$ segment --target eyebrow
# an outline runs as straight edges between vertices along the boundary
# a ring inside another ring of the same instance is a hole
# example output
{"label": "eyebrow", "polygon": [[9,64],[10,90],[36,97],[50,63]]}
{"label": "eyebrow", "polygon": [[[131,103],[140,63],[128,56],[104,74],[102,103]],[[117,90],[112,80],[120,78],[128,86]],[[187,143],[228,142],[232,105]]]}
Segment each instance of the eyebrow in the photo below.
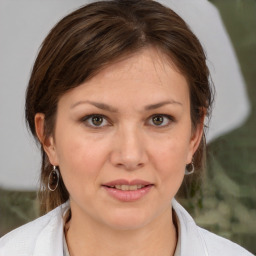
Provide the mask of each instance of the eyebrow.
{"label": "eyebrow", "polygon": [[174,100],[169,100],[171,101],[165,101],[150,105],[146,105],[144,109],[147,110],[151,110],[156,109],[168,104],[177,104],[181,106],[183,105],[181,103]]}
{"label": "eyebrow", "polygon": [[[71,108],[72,109],[79,105],[84,104],[90,104],[100,109],[105,110],[111,112],[117,113],[118,111],[118,109],[112,106],[108,105],[104,103],[101,103],[87,100],[85,101],[80,101],[72,105]],[[183,105],[179,102],[174,100],[170,100],[168,101],[164,101],[154,104],[146,105],[144,108],[145,111],[156,109],[161,107],[165,105],[172,104],[176,104],[181,106]]]}

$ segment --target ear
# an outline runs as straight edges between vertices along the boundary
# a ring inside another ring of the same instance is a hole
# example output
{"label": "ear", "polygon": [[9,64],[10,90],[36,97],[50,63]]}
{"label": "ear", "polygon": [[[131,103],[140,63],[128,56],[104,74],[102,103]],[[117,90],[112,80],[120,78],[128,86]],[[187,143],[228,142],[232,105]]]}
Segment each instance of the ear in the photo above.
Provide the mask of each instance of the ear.
{"label": "ear", "polygon": [[57,154],[55,144],[54,139],[52,135],[46,137],[45,134],[45,115],[42,113],[37,113],[35,116],[34,120],[35,122],[35,127],[37,136],[44,150],[48,157],[51,164],[56,166],[59,165],[58,162]]}
{"label": "ear", "polygon": [[205,112],[203,109],[203,114],[200,120],[200,121],[192,131],[191,136],[189,148],[189,153],[187,159],[187,164],[191,163],[192,161],[193,156],[199,146],[200,143],[203,135],[204,127]]}

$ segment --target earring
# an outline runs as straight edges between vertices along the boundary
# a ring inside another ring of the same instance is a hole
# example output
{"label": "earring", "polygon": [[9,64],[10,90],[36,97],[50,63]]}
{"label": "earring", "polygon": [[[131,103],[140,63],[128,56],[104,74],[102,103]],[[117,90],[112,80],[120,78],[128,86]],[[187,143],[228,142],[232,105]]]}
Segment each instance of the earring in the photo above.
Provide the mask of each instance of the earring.
{"label": "earring", "polygon": [[50,173],[48,179],[48,189],[53,192],[54,191],[55,191],[58,186],[59,180],[59,170],[55,167],[57,166],[53,166],[53,170]]}
{"label": "earring", "polygon": [[185,175],[189,175],[193,173],[194,173],[194,168],[195,170],[194,166],[193,159],[190,164],[187,165],[185,171]]}

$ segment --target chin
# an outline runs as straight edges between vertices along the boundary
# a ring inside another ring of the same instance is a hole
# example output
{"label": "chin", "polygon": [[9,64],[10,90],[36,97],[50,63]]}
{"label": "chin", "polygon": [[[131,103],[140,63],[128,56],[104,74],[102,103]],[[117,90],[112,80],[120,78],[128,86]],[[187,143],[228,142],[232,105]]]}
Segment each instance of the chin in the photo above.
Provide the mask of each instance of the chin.
{"label": "chin", "polygon": [[110,227],[115,230],[136,230],[144,227],[154,219],[154,217],[153,216],[149,216],[149,212],[145,211],[141,211],[137,209],[125,209],[127,210],[121,209],[117,209],[114,214],[111,214],[111,216],[104,216],[109,218],[104,220],[106,224]]}

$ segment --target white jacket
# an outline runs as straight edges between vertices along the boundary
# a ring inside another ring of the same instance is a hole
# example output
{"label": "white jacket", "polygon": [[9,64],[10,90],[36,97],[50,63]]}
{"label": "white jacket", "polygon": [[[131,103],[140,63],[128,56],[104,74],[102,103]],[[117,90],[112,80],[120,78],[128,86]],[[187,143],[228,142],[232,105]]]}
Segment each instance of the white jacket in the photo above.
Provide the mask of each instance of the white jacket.
{"label": "white jacket", "polygon": [[[69,206],[67,202],[43,216],[9,233],[0,239],[0,256],[63,256],[63,215]],[[179,223],[179,232],[178,247],[180,251],[175,254],[181,256],[253,256],[253,255],[238,245],[228,240],[218,236],[197,226],[192,218],[184,208],[175,200],[173,200],[172,205],[178,217]]]}

